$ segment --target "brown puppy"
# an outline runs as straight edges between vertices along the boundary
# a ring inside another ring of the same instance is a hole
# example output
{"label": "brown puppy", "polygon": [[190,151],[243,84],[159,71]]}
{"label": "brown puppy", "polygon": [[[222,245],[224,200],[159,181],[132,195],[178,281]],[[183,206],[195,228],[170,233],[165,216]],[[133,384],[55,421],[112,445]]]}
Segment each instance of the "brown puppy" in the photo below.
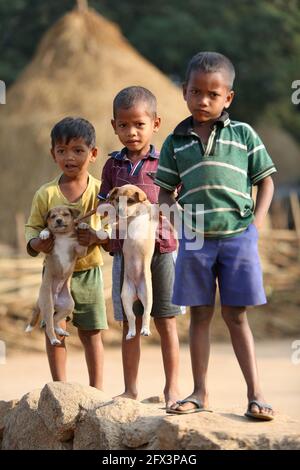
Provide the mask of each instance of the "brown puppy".
{"label": "brown puppy", "polygon": [[108,199],[108,203],[113,205],[117,211],[118,229],[120,234],[120,238],[124,238],[123,248],[124,264],[124,277],[121,295],[123,305],[128,322],[129,331],[125,339],[132,339],[136,334],[135,316],[132,308],[135,300],[139,298],[143,305],[144,309],[142,324],[141,334],[145,336],[150,335],[150,316],[153,300],[152,291],[151,262],[155,246],[155,236],[158,223],[158,211],[157,207],[149,202],[145,193],[139,187],[128,184],[121,187],[117,187],[112,190]]}
{"label": "brown puppy", "polygon": [[[51,232],[54,236],[55,240],[53,250],[45,258],[43,278],[36,307],[33,313],[32,318],[25,331],[30,332],[36,324],[40,314],[46,325],[46,333],[52,345],[59,345],[60,341],[56,337],[55,332],[60,335],[64,336],[68,336],[67,332],[58,326],[59,321],[72,314],[74,307],[74,301],[70,292],[70,282],[77,258],[87,255],[87,247],[79,245],[76,234],[74,220],[79,214],[78,210],[71,209],[66,206],[57,206],[49,211],[45,217],[47,228],[41,231],[40,238],[45,239],[49,238]],[[88,224],[80,223],[79,228],[89,229]]]}

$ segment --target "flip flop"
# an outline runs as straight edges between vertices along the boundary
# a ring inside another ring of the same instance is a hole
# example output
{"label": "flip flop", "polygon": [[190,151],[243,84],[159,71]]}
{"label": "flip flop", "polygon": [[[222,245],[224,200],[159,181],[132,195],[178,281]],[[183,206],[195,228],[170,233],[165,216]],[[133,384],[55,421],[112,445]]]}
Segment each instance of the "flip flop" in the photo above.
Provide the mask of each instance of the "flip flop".
{"label": "flip flop", "polygon": [[213,411],[209,409],[204,407],[203,406],[201,402],[195,398],[188,398],[186,399],[177,401],[176,403],[180,406],[186,403],[191,403],[195,405],[197,407],[187,410],[179,410],[176,408],[168,408],[165,413],[174,414],[188,414],[201,412],[205,411],[207,412],[211,412]]}
{"label": "flip flop", "polygon": [[261,411],[263,408],[267,408],[269,410],[273,410],[272,406],[268,404],[254,400],[253,400],[249,402],[247,411],[244,416],[258,420],[266,421],[270,421],[274,419],[274,415],[258,412],[260,413],[255,413],[250,411],[252,405],[256,405]]}

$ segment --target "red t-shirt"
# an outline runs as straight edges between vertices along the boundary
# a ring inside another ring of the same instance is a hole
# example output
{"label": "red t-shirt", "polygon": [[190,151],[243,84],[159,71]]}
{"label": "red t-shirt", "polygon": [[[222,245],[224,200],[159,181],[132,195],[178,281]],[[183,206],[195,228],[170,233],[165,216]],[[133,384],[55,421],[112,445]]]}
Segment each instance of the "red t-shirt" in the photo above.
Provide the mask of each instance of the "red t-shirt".
{"label": "red t-shirt", "polygon": [[[125,147],[120,151],[110,153],[109,158],[104,165],[102,173],[100,190],[98,196],[99,200],[105,200],[109,192],[115,187],[119,187],[129,183],[137,186],[145,192],[149,200],[153,204],[158,203],[158,197],[160,188],[154,184],[153,178],[157,170],[159,157],[159,154],[151,144],[149,153],[142,159],[133,164],[127,157],[127,150]],[[156,241],[156,249],[161,253],[167,253],[176,250],[177,243],[173,231],[166,220],[162,223],[160,222],[158,237]],[[112,240],[112,252],[122,251],[122,240]]]}

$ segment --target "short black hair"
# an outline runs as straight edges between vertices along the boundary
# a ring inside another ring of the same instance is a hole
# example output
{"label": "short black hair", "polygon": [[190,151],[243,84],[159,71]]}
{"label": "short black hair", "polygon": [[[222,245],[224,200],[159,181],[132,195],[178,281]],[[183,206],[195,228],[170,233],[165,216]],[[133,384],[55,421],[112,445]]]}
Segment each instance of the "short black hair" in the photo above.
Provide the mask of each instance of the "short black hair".
{"label": "short black hair", "polygon": [[87,146],[91,147],[95,147],[96,143],[96,135],[95,130],[92,124],[87,120],[83,118],[79,117],[67,117],[56,123],[51,132],[51,144],[53,149],[56,143],[64,143],[68,144],[72,139],[77,138],[83,138]]}
{"label": "short black hair", "polygon": [[197,71],[201,71],[205,73],[223,72],[227,75],[229,88],[232,89],[235,77],[235,69],[231,61],[227,57],[222,54],[215,52],[200,52],[193,56],[189,63],[187,67],[185,79],[185,83],[188,83],[192,72]]}
{"label": "short black hair", "polygon": [[115,97],[113,101],[113,115],[115,119],[118,109],[128,109],[141,102],[145,103],[147,107],[149,115],[155,119],[157,112],[157,102],[156,98],[151,91],[141,86],[131,86],[121,90]]}

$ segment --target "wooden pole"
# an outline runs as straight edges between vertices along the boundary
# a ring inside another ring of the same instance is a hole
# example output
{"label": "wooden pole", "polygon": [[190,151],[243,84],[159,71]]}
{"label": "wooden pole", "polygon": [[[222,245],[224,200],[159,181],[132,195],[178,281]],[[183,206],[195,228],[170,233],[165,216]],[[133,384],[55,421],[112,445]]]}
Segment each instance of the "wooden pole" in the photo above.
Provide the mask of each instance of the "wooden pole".
{"label": "wooden pole", "polygon": [[26,252],[26,245],[24,231],[25,220],[25,216],[23,212],[17,212],[15,216],[16,226],[16,232],[17,250],[18,254],[25,254]]}
{"label": "wooden pole", "polygon": [[298,195],[296,191],[292,191],[291,193],[290,191],[290,199],[291,209],[293,217],[295,228],[299,242],[300,240],[300,208]]}
{"label": "wooden pole", "polygon": [[88,1],[86,0],[76,0],[78,10],[80,11],[84,11],[88,10]]}
{"label": "wooden pole", "polygon": [[292,191],[291,193],[290,191],[290,200],[292,213],[294,221],[295,229],[297,235],[298,245],[298,258],[300,262],[300,208],[298,194],[296,191]]}

